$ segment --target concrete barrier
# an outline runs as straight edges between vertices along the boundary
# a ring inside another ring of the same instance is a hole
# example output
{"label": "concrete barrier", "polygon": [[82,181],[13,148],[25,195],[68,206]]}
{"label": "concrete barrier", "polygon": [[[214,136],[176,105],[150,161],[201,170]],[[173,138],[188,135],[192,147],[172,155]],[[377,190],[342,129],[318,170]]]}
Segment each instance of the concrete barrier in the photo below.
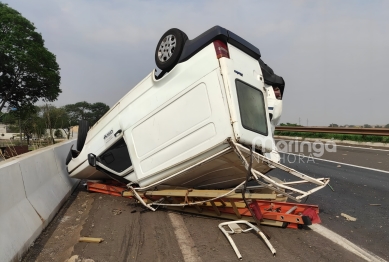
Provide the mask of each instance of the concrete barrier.
{"label": "concrete barrier", "polygon": [[27,250],[29,246],[40,234],[43,226],[40,218],[26,197],[20,167],[18,161],[12,161],[1,166],[0,171],[0,254],[0,261],[8,261],[12,260],[16,257],[22,255],[23,251]]}
{"label": "concrete barrier", "polygon": [[56,162],[59,172],[60,175],[63,180],[63,182],[67,185],[69,190],[73,191],[73,190],[77,185],[79,180],[70,178],[66,169],[66,157],[69,152],[71,146],[72,144],[74,149],[76,146],[76,140],[71,140],[73,141],[67,142],[68,146],[54,147],[53,149]]}
{"label": "concrete barrier", "polygon": [[0,261],[18,261],[24,253],[49,223],[69,195],[76,184],[76,180],[70,180],[66,172],[66,168],[64,160],[70,147],[75,141],[67,141],[67,142],[52,146],[22,155],[0,163]]}

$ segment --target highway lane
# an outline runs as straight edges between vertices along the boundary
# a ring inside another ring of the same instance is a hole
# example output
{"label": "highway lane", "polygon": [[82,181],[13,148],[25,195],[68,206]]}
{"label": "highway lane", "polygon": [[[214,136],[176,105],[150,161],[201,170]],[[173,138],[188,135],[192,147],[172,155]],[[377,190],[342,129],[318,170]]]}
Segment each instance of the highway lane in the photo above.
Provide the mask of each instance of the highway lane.
{"label": "highway lane", "polygon": [[[325,141],[322,146],[320,142],[316,143],[305,141],[303,142],[295,140],[283,140],[285,142],[280,142],[281,140],[276,140],[276,144],[280,146],[280,150],[287,153],[301,154],[305,156],[317,157],[323,159],[340,162],[366,167],[388,171],[389,171],[389,150],[380,148],[367,148],[355,146],[340,145],[336,145],[335,152],[330,152],[326,149]],[[327,148],[333,151],[334,147],[332,145],[328,144]],[[324,150],[322,155],[319,154],[321,146]],[[314,147],[316,147],[316,152]]]}
{"label": "highway lane", "polygon": [[[180,250],[183,243],[175,234],[173,226],[169,218],[169,211],[159,208],[155,213],[145,209],[138,205],[131,199],[96,193],[89,193],[80,185],[59,213],[36,241],[22,261],[26,262],[35,261],[99,262],[122,261],[187,261]],[[361,258],[309,229],[284,229],[276,227],[263,227],[261,229],[271,236],[271,243],[277,251],[277,256],[273,257],[261,239],[253,233],[240,234],[233,237],[243,257],[243,261],[364,261]],[[199,261],[239,261],[228,241],[219,229],[217,225],[225,220],[182,213],[178,215],[184,220],[181,227],[185,228],[194,244],[189,249],[200,255]],[[105,241],[99,244],[93,243],[78,243],[79,236],[102,237]],[[73,260],[67,261],[71,256]]]}
{"label": "highway lane", "polygon": [[[331,186],[335,189],[335,193],[328,187],[313,194],[308,198],[307,203],[319,205],[321,211],[320,216],[322,220],[322,225],[332,230],[356,244],[389,261],[389,236],[388,232],[389,222],[389,173],[370,170],[358,167],[323,161],[316,159],[311,159],[305,158],[294,161],[293,155],[283,154],[285,160],[284,164],[301,172],[314,177],[327,177],[331,178]],[[354,222],[350,222],[341,217],[341,213],[345,213],[358,219]],[[285,177],[282,171],[274,170],[270,174],[281,178]],[[338,155],[331,158],[335,160],[342,155],[338,153]],[[370,204],[380,204],[380,206],[373,206]],[[359,164],[364,164],[367,162],[362,162]]]}

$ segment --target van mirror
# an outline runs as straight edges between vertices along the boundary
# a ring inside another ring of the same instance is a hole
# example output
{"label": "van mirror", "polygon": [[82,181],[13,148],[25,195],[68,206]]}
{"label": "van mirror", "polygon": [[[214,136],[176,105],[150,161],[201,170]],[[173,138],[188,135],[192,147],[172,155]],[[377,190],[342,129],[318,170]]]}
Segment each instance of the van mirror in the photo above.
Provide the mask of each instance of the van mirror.
{"label": "van mirror", "polygon": [[96,167],[96,160],[97,162],[96,157],[97,156],[91,153],[89,154],[88,155],[88,162],[90,166],[95,167]]}

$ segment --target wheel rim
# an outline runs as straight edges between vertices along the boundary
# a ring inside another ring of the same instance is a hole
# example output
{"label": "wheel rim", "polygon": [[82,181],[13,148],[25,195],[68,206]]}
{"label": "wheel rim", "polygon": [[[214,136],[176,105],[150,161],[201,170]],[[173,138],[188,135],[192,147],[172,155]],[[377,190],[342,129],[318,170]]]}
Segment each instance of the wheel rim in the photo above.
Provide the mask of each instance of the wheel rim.
{"label": "wheel rim", "polygon": [[176,47],[176,37],[173,35],[169,35],[165,37],[161,43],[158,50],[158,57],[159,61],[164,62],[166,62],[173,54]]}

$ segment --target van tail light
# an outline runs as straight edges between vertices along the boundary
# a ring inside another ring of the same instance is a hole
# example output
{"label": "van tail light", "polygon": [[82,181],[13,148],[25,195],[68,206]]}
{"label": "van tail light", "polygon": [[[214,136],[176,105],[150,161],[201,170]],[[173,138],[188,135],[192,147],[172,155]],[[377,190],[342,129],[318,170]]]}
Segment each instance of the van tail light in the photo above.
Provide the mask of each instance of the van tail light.
{"label": "van tail light", "polygon": [[222,57],[230,58],[228,49],[227,44],[220,40],[215,40],[213,43],[215,48],[216,54],[218,59]]}

